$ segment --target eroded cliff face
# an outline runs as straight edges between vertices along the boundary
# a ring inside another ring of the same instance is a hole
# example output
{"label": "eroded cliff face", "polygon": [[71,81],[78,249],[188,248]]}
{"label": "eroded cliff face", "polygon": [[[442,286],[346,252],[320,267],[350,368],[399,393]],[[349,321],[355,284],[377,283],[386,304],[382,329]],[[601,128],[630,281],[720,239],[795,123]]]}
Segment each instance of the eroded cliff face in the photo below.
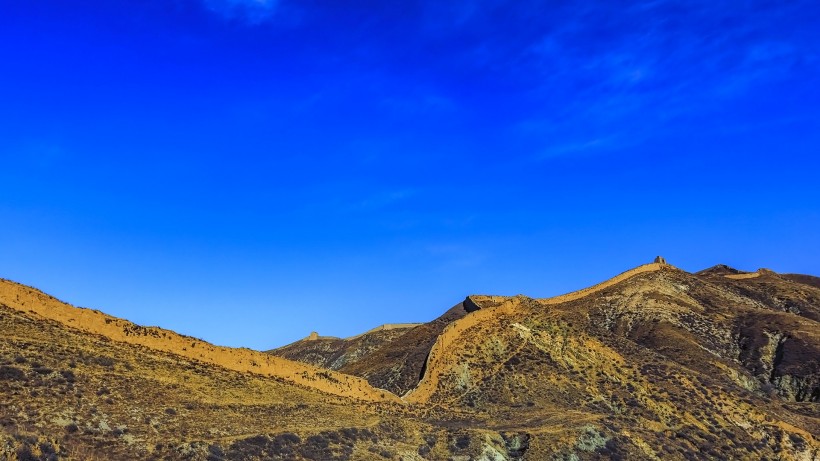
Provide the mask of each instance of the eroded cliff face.
{"label": "eroded cliff face", "polygon": [[752,373],[765,391],[775,392],[783,398],[789,400],[819,402],[820,397],[820,349],[809,331],[800,331],[813,326],[788,316],[777,313],[751,314],[743,317],[738,324],[737,335],[740,352],[738,357],[744,367]]}
{"label": "eroded cliff face", "polygon": [[817,278],[808,276],[782,275],[766,270],[758,270],[753,277],[733,280],[712,275],[701,276],[724,298],[719,302],[717,295],[705,296],[703,302],[721,303],[727,308],[735,305],[746,306],[744,311],[735,310],[733,337],[737,344],[737,358],[749,372],[753,374],[763,390],[775,393],[788,400],[817,402],[820,397],[820,350],[818,321],[820,321],[820,289],[809,282]]}

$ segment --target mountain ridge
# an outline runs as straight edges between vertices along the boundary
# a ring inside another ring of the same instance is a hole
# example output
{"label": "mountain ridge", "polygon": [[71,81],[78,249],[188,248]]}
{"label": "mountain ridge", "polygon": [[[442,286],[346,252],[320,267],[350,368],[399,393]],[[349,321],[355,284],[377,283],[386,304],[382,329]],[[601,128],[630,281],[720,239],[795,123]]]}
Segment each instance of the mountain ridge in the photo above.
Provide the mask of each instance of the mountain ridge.
{"label": "mountain ridge", "polygon": [[232,369],[279,377],[310,387],[315,387],[325,392],[367,400],[398,400],[388,391],[372,388],[366,381],[359,378],[340,374],[297,362],[283,360],[271,355],[244,348],[230,348],[213,345],[202,340],[157,327],[146,327],[137,325],[129,321],[105,314],[97,310],[74,307],[36,289],[0,278],[0,302],[14,309],[31,312],[43,317],[89,333],[98,334],[116,341],[137,344],[161,351],[169,352]]}
{"label": "mountain ridge", "polygon": [[[430,351],[425,369],[428,373],[435,368],[432,364],[452,343],[456,341],[462,332],[479,322],[488,320],[496,315],[508,313],[520,304],[521,295],[503,300],[498,305],[494,299],[489,300],[496,305],[486,308],[481,308],[452,323],[441,333]],[[569,293],[543,300],[548,304],[555,304],[575,300],[590,295],[636,275],[647,272],[657,271],[670,266],[664,263],[650,263],[629,270],[598,284]],[[430,388],[436,386],[436,378],[432,375],[425,374],[417,386],[408,393],[401,397],[405,400],[417,403],[426,401],[429,397]],[[478,297],[468,297],[473,304],[479,306],[488,300],[486,296]]]}
{"label": "mountain ridge", "polygon": [[[514,461],[518,460],[689,459],[757,459],[812,460],[820,456],[820,287],[762,269],[753,277],[726,277],[742,273],[719,266],[695,273],[683,271],[662,261],[639,266],[590,287],[554,297],[470,295],[430,323],[393,329],[377,328],[351,338],[303,340],[268,353],[221,348],[156,327],[143,327],[91,310],[75,308],[37,290],[5,281],[0,284],[0,459],[91,459],[300,460],[357,459]],[[272,356],[287,349],[289,356],[323,365],[317,367]]]}

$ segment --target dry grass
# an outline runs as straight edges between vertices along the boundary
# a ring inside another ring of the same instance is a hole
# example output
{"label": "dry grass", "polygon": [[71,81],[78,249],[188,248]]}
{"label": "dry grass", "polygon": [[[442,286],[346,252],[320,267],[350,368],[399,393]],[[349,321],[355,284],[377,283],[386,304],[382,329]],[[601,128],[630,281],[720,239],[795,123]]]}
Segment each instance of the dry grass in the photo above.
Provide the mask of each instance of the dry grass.
{"label": "dry grass", "polygon": [[[649,265],[580,292],[545,300],[474,296],[436,321],[403,332],[390,330],[362,336],[325,350],[310,350],[323,360],[340,351],[357,359],[347,369],[417,387],[404,404],[358,378],[244,350],[228,350],[157,328],[145,328],[93,311],[75,309],[37,291],[3,281],[0,290],[0,459],[199,459],[203,460],[448,459],[816,459],[820,448],[820,394],[820,329],[815,318],[820,289],[766,272],[755,278],[727,279],[723,270],[691,275],[668,266]],[[426,371],[419,384],[420,368],[429,352]]]}

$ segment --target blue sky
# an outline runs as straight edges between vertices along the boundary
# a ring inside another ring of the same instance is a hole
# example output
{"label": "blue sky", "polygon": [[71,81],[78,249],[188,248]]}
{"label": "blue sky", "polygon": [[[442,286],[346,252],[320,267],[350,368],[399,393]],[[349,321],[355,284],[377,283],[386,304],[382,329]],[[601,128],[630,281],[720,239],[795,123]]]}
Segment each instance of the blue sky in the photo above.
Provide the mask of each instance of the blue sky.
{"label": "blue sky", "polygon": [[265,349],[295,340],[312,331],[345,337],[387,322],[428,321],[471,293],[555,295],[593,284],[661,254],[673,264],[692,272],[722,262],[750,271],[759,267],[820,275],[820,7],[812,1],[494,1],[320,2],[293,0],[12,1],[3,3],[0,30],[0,276],[35,286],[76,305],[93,307],[144,324],[159,325],[220,344]]}

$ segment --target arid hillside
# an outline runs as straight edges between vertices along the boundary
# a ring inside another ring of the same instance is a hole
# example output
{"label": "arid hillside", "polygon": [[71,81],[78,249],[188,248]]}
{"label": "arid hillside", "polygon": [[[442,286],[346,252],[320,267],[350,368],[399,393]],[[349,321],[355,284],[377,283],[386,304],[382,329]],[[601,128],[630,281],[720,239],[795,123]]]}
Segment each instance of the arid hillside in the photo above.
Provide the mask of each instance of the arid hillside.
{"label": "arid hillside", "polygon": [[314,332],[307,338],[277,349],[266,351],[270,354],[310,364],[316,366],[336,370],[356,363],[360,358],[369,356],[371,352],[381,348],[402,336],[410,329],[421,324],[401,324],[397,325],[383,325],[367,332],[350,338],[344,338],[321,336]]}
{"label": "arid hillside", "polygon": [[[470,296],[431,323],[374,331],[349,339],[314,337],[267,353],[223,348],[157,328],[146,328],[90,310],[74,308],[28,287],[3,281],[0,295],[0,459],[112,459],[293,460],[360,459],[444,460],[743,459],[817,460],[820,455],[820,291],[807,276],[777,274],[766,270],[748,273],[720,265],[693,275],[662,262],[637,267],[593,287],[554,298]],[[273,353],[313,364],[298,364]]]}

